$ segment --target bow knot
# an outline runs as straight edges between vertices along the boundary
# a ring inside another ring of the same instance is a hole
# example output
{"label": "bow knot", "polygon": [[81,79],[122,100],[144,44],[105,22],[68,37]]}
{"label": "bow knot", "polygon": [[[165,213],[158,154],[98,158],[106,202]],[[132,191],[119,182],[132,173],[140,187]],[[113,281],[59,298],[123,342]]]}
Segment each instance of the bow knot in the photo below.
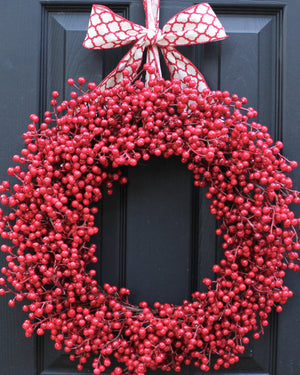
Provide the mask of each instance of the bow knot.
{"label": "bow knot", "polygon": [[159,41],[163,39],[163,36],[161,30],[157,28],[158,29],[153,30],[151,29],[146,29],[146,36],[145,43],[145,47],[156,45],[159,45]]}
{"label": "bow knot", "polygon": [[158,45],[159,46],[168,68],[172,79],[177,78],[183,81],[186,76],[190,76],[195,81],[199,92],[208,87],[203,76],[192,63],[174,48],[174,46],[199,44],[223,39],[227,37],[222,25],[208,3],[197,4],[177,14],[169,20],[161,30],[158,28],[159,20],[159,0],[143,0],[146,16],[146,28],[130,21],[116,14],[110,9],[102,5],[93,5],[87,33],[83,46],[90,49],[114,48],[136,42],[130,50],[121,60],[115,69],[100,83],[99,87],[105,89],[118,85],[123,79],[122,71],[126,68],[129,73],[128,79],[134,80],[136,76],[143,59],[143,52],[147,47],[147,63],[154,67],[154,73],[146,76],[146,85],[149,78],[154,78],[161,75]]}

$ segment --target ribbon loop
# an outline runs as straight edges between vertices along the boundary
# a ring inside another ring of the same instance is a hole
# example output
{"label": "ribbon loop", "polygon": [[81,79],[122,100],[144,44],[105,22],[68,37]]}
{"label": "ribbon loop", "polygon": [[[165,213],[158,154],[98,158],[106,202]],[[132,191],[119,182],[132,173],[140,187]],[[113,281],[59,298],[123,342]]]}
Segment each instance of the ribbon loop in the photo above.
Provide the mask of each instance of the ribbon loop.
{"label": "ribbon loop", "polygon": [[145,28],[130,21],[115,13],[107,7],[102,5],[93,5],[89,21],[89,24],[86,37],[83,44],[84,47],[90,49],[108,49],[115,48],[136,42],[140,34],[145,33]]}
{"label": "ribbon loop", "polygon": [[[161,30],[158,28],[159,20],[159,0],[143,0],[146,16],[146,28],[136,24],[122,17],[103,5],[93,5],[87,33],[83,46],[90,49],[99,49],[114,48],[135,42],[134,46],[122,59],[116,68],[100,83],[99,87],[105,89],[117,85],[122,79],[122,70],[126,67],[129,71],[129,79],[133,80],[142,62],[144,49],[148,48],[147,62],[155,67],[155,72],[152,76],[160,76],[161,72],[158,47],[160,47],[172,78],[179,78],[183,80],[185,76],[189,75],[196,81],[198,90],[201,91],[208,87],[203,76],[192,63],[174,48],[174,46],[200,44],[223,39],[227,37],[224,28],[208,3],[198,4],[178,13],[169,20]],[[146,81],[150,78],[147,74]]]}

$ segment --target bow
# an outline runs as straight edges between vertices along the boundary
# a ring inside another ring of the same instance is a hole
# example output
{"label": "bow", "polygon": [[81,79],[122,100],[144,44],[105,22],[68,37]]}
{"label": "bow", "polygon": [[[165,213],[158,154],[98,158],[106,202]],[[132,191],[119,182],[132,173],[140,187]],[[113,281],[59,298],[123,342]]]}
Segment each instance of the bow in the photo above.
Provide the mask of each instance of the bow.
{"label": "bow", "polygon": [[133,46],[121,60],[115,69],[100,83],[99,87],[104,89],[116,86],[123,78],[122,71],[126,68],[129,74],[128,78],[133,81],[143,60],[143,52],[147,47],[147,62],[156,68],[151,77],[146,77],[146,81],[157,76],[161,76],[159,53],[158,46],[160,48],[169,70],[172,79],[177,78],[182,80],[189,75],[197,83],[196,87],[201,91],[208,87],[203,76],[191,62],[174,48],[174,46],[200,44],[223,39],[227,37],[224,28],[208,3],[198,4],[178,13],[167,22],[161,30],[158,28],[159,20],[159,0],[143,0],[146,16],[146,27],[134,23],[122,17],[103,5],[93,5],[86,37],[83,44],[86,49],[108,49],[123,46],[135,42]]}

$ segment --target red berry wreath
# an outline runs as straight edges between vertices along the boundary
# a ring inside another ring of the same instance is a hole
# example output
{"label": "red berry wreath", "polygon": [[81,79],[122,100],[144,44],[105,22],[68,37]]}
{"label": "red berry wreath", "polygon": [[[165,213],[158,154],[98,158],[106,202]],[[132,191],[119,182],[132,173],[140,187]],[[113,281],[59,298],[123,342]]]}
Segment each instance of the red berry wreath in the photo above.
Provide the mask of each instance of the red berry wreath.
{"label": "red berry wreath", "polygon": [[[120,86],[102,91],[93,83],[89,83],[87,93],[80,88],[86,81],[79,77],[80,93],[72,92],[70,100],[57,105],[58,92],[52,92],[54,112],[46,112],[44,122],[37,128],[38,116],[30,115],[32,121],[23,137],[27,146],[13,158],[17,165],[8,169],[8,174],[17,178],[19,182],[12,185],[7,181],[2,181],[0,202],[8,209],[1,210],[0,235],[11,243],[2,245],[1,250],[6,253],[7,267],[2,268],[1,289],[0,294],[14,293],[9,305],[14,306],[16,301],[21,301],[28,318],[23,325],[27,337],[35,331],[40,335],[49,330],[56,349],[64,349],[72,360],[79,359],[79,371],[89,357],[93,356],[94,375],[99,374],[111,365],[112,356],[121,365],[113,369],[112,374],[130,373],[143,374],[149,369],[156,369],[181,371],[182,365],[193,364],[205,371],[227,367],[236,362],[249,340],[249,332],[257,339],[268,324],[268,316],[274,307],[278,313],[292,293],[283,282],[286,269],[298,270],[297,260],[300,243],[297,235],[300,222],[289,208],[290,203],[300,203],[299,193],[292,190],[292,179],[286,176],[298,163],[287,161],[280,153],[282,142],[273,143],[266,127],[252,120],[258,113],[252,108],[244,108],[247,100],[227,92],[205,90],[200,94],[191,78],[186,76],[184,87],[177,79],[171,81],[160,78],[150,81],[147,88],[141,79],[131,83],[125,70]],[[131,305],[128,300],[129,290],[108,285],[98,286],[93,269],[87,270],[87,264],[97,262],[92,236],[99,232],[94,221],[98,203],[105,188],[111,195],[114,182],[127,183],[127,178],[121,172],[123,166],[134,166],[141,160],[147,160],[152,156],[177,157],[193,172],[196,186],[208,186],[207,198],[211,200],[210,211],[221,222],[216,234],[223,236],[224,259],[212,269],[219,276],[214,280],[205,277],[206,293],[194,292],[190,300],[179,306],[156,302],[153,307],[142,301],[138,306]],[[145,68],[151,75],[154,69],[146,64]],[[54,121],[55,127],[49,126]]]}

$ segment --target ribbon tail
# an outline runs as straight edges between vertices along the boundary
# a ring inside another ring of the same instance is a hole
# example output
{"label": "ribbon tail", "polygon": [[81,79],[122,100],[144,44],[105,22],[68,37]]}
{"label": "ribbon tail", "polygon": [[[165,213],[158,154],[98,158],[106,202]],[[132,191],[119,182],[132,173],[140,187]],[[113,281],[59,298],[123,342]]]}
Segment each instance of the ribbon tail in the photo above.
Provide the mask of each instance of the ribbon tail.
{"label": "ribbon tail", "polygon": [[172,79],[179,78],[183,83],[186,76],[190,76],[196,83],[196,87],[200,93],[205,89],[209,89],[209,88],[203,76],[193,63],[184,56],[173,47],[162,47],[161,50],[170,73]]}
{"label": "ribbon tail", "polygon": [[151,74],[150,75],[147,71],[146,73],[146,77],[145,82],[148,83],[149,81],[149,79],[154,79],[158,76],[160,77],[162,76],[161,67],[160,63],[159,50],[157,45],[152,45],[154,46],[150,46],[147,51],[147,57],[146,62],[152,66],[156,67],[155,68],[155,73]]}
{"label": "ribbon tail", "polygon": [[[160,0],[143,0],[145,10],[146,18],[146,29],[152,30],[154,31],[158,29],[159,23],[159,6]],[[146,62],[151,65],[155,67],[155,72],[153,73],[146,72],[145,83],[148,85],[149,79],[153,79],[158,76],[160,77],[162,76],[160,62],[159,50],[156,44],[148,46],[147,51],[147,55]]]}
{"label": "ribbon tail", "polygon": [[[143,41],[138,41],[140,42],[135,43],[133,47],[129,51],[120,61],[116,68],[97,86],[102,90],[104,90],[118,85],[123,79],[123,70],[125,69],[129,71],[128,77],[130,81],[134,80],[141,65],[143,58],[143,54],[144,50]],[[131,64],[135,63],[134,66]]]}

